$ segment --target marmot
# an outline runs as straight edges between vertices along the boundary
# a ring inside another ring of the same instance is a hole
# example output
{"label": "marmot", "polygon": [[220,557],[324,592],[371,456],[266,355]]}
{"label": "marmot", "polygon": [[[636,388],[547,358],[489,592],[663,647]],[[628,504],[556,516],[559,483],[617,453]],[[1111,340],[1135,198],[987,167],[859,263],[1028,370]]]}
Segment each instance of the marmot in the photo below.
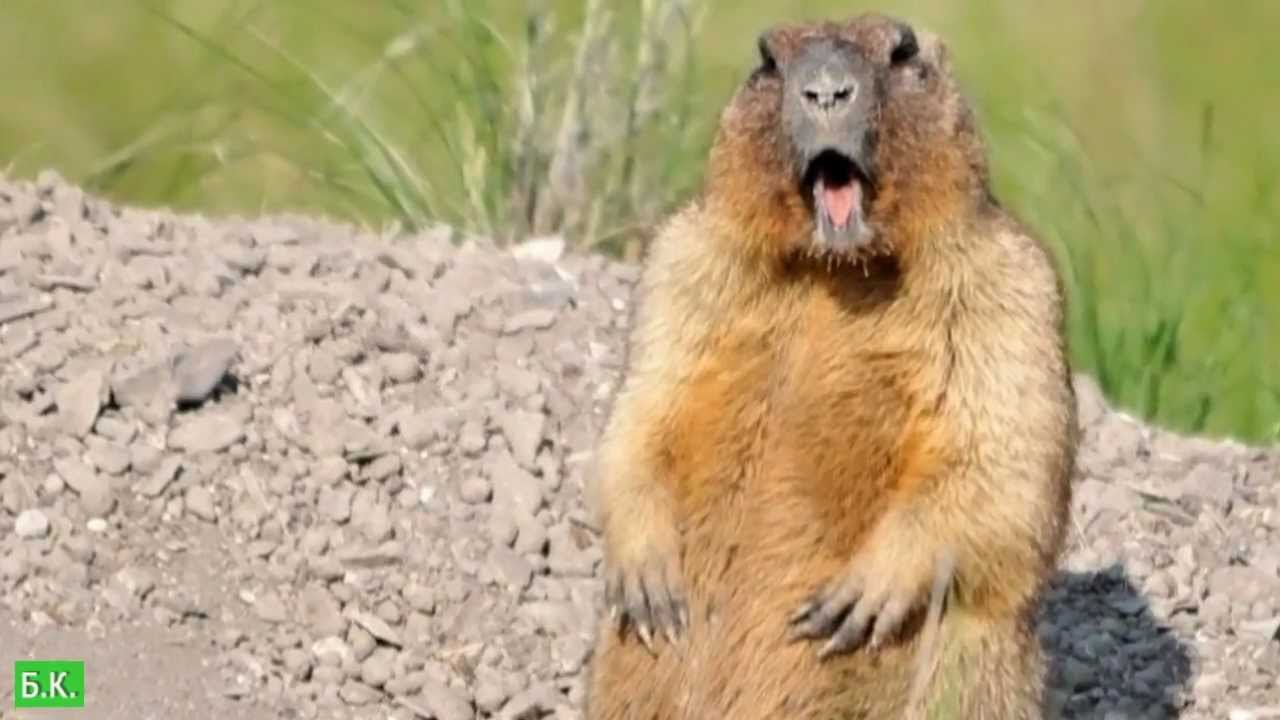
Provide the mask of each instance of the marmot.
{"label": "marmot", "polygon": [[1075,404],[1065,351],[1063,291],[1055,262],[1040,242],[991,193],[984,144],[939,39],[896,19],[872,13],[849,21],[779,25],[759,36],[760,63],[723,112],[710,154],[703,195],[665,223],[649,250],[639,289],[626,371],[599,448],[593,485],[603,533],[610,620],[601,621],[585,703],[590,720],[928,718],[1041,718],[1045,667],[1032,619],[1063,544],[1076,442]]}

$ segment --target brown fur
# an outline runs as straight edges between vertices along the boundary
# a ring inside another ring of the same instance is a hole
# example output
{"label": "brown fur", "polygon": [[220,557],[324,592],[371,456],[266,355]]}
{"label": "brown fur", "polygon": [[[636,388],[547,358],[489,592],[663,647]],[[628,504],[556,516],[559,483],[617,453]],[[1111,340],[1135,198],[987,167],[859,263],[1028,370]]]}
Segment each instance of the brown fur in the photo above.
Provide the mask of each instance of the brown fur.
{"label": "brown fur", "polygon": [[[1075,440],[1074,405],[1062,340],[1062,297],[1055,269],[1041,245],[990,197],[982,142],[937,39],[920,35],[921,70],[887,74],[876,151],[878,189],[868,214],[885,244],[880,255],[855,264],[809,260],[803,252],[814,222],[787,166],[778,128],[779,83],[765,74],[753,75],[725,110],[710,158],[705,195],[669,221],[651,248],[642,280],[625,381],[599,449],[596,485],[609,573],[667,586],[687,596],[691,624],[674,644],[659,638],[651,654],[637,638],[603,622],[591,668],[587,715],[593,720],[903,718],[917,667],[919,612],[892,641],[819,660],[820,641],[788,641],[787,620],[818,588],[852,574],[925,606],[942,556],[954,559],[954,577],[929,663],[924,700],[929,717],[1039,719],[1043,666],[1031,619],[1063,541]],[[897,24],[872,14],[843,24],[795,25],[773,30],[768,41],[779,55],[822,32],[844,35],[887,60]]]}

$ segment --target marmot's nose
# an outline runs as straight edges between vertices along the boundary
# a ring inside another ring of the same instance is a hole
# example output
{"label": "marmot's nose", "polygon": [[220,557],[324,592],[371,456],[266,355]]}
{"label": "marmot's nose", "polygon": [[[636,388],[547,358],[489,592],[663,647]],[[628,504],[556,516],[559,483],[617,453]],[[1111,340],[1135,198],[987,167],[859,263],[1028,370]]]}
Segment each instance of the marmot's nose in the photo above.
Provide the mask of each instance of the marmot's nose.
{"label": "marmot's nose", "polygon": [[852,105],[858,91],[858,82],[848,75],[833,76],[824,72],[821,76],[804,85],[802,92],[805,106],[811,112],[818,112],[828,114],[845,109]]}

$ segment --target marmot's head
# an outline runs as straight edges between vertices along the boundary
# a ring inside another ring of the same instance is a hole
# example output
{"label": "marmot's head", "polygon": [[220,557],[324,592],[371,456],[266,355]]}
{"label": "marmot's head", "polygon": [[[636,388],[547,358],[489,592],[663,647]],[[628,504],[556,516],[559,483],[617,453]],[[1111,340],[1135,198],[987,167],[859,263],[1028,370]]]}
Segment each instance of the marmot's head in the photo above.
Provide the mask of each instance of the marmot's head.
{"label": "marmot's head", "polygon": [[913,245],[942,232],[988,197],[985,155],[970,109],[952,75],[944,44],[936,37],[889,17],[871,13],[844,23],[808,23],[773,27],[759,37],[760,63],[729,104],[722,117],[708,168],[707,196],[745,224],[749,239],[768,251],[855,263],[875,255],[908,253]]}

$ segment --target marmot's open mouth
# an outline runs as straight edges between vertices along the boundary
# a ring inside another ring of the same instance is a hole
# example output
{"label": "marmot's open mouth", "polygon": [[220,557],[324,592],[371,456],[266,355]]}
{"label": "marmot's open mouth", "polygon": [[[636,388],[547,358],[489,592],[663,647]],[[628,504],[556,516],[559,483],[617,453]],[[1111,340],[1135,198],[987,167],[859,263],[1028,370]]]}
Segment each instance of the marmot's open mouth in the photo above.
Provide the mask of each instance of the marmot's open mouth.
{"label": "marmot's open mouth", "polygon": [[816,249],[824,253],[853,254],[870,244],[872,233],[866,221],[867,190],[871,187],[866,175],[853,160],[835,150],[826,150],[815,157],[806,168],[804,184],[812,193],[816,229],[815,234]]}

